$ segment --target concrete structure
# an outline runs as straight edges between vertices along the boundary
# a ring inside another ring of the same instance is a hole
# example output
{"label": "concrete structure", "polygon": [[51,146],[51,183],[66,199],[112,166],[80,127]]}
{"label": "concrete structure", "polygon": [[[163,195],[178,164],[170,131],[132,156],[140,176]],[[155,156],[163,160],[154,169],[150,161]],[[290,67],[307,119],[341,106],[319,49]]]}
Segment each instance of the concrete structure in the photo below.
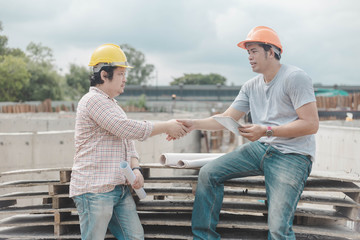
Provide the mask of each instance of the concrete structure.
{"label": "concrete structure", "polygon": [[[73,162],[74,150],[74,135],[75,113],[68,113],[62,114],[52,113],[50,114],[0,114],[0,153],[1,159],[0,172],[22,169],[52,168],[65,167],[71,167]],[[159,135],[148,139],[142,142],[137,141],[136,146],[143,162],[157,162],[162,152],[200,152],[200,137],[199,132],[194,132],[185,138],[174,141],[166,141],[165,135]],[[128,114],[129,118],[140,120],[144,120],[159,121],[156,119],[188,118],[193,117],[186,114],[169,114],[165,113],[159,114],[135,113],[133,114]]]}
{"label": "concrete structure", "polygon": [[313,170],[342,171],[358,174],[360,177],[360,120],[355,120],[350,122],[342,121],[325,121],[321,122],[319,130],[316,136],[317,151],[316,154],[316,160],[313,166]]}
{"label": "concrete structure", "polygon": [[[66,167],[71,167],[74,153],[74,113],[53,114],[0,114],[0,155],[1,161],[0,172],[22,169]],[[360,121],[356,120],[351,122],[339,121],[327,121],[321,122],[319,131],[316,136],[317,142],[317,148],[316,161],[313,167],[314,170],[344,171],[359,174],[360,176],[360,149],[359,145],[360,137]],[[200,143],[200,133],[197,131],[179,140],[169,142],[165,140],[165,135],[155,136],[143,142],[136,142],[136,146],[143,162],[157,162],[160,155],[165,152],[199,152],[201,148]],[[173,114],[165,113],[131,113],[127,115],[132,119],[144,120],[144,119],[156,121],[157,119],[186,118],[194,118],[194,113],[177,113]],[[210,114],[206,113],[196,113],[197,118],[205,117]],[[239,139],[239,143],[244,142],[243,139]]]}

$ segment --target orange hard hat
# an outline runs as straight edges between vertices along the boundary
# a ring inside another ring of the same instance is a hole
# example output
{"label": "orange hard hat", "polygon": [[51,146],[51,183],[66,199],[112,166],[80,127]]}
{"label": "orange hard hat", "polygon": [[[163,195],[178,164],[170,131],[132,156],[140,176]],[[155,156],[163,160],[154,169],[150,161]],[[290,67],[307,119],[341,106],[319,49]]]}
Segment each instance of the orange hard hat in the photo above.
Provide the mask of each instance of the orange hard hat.
{"label": "orange hard hat", "polygon": [[246,49],[246,44],[249,43],[254,42],[259,42],[261,43],[274,45],[280,49],[281,53],[283,52],[282,46],[279,38],[276,32],[272,29],[268,27],[264,26],[258,26],[254,28],[248,33],[246,40],[242,41],[236,45],[240,47],[241,48]]}

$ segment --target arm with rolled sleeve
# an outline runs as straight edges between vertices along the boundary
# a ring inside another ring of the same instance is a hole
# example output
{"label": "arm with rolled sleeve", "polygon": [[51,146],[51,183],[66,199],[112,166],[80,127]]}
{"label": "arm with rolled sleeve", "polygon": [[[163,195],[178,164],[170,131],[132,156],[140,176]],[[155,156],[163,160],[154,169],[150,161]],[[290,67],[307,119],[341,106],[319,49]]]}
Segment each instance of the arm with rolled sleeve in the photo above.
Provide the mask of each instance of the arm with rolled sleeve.
{"label": "arm with rolled sleeve", "polygon": [[116,103],[102,95],[95,95],[88,99],[87,105],[87,109],[89,114],[96,123],[102,128],[106,130],[116,136],[120,138],[131,140],[138,140],[143,141],[149,137],[153,129],[153,123],[146,121],[140,121],[128,119],[125,114],[120,107]]}

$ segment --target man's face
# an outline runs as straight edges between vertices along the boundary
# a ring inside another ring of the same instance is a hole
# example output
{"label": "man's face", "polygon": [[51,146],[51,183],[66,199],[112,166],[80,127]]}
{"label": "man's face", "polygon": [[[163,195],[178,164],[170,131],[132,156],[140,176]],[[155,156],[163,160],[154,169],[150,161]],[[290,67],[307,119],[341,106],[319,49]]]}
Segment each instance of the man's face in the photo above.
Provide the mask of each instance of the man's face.
{"label": "man's face", "polygon": [[111,92],[110,96],[114,97],[119,95],[123,93],[124,91],[126,80],[126,68],[121,67],[117,67],[119,68],[114,69],[113,76],[112,80],[107,79],[108,81],[108,86],[107,88],[109,92]]}
{"label": "man's face", "polygon": [[125,88],[126,78],[126,68],[120,67],[119,67],[114,70],[114,73],[112,81],[112,86],[117,95],[119,95],[123,93]]}
{"label": "man's face", "polygon": [[248,44],[246,47],[248,51],[249,56],[248,58],[253,71],[254,72],[260,73],[264,73],[264,70],[266,70],[268,61],[268,56],[264,48],[259,45],[254,43],[255,44]]}

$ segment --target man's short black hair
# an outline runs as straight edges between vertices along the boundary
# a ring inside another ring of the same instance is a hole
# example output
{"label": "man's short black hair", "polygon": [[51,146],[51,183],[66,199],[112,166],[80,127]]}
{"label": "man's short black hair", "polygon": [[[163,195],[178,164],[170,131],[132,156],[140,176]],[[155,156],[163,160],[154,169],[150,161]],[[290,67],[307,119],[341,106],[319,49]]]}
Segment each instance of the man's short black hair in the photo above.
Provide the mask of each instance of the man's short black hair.
{"label": "man's short black hair", "polygon": [[98,84],[102,84],[105,82],[101,79],[101,75],[100,74],[103,69],[106,73],[107,71],[107,76],[111,81],[113,77],[114,68],[115,69],[118,67],[116,66],[103,66],[100,70],[100,71],[93,73],[90,77],[90,86],[96,86]]}
{"label": "man's short black hair", "polygon": [[[261,43],[259,44],[262,48],[263,46],[263,48],[266,52],[271,51],[269,50],[273,47],[270,45]],[[280,56],[276,53],[274,51],[275,57],[278,61],[279,59],[280,61],[281,55]],[[278,48],[279,52],[281,52],[280,48],[279,50]],[[274,47],[276,47],[275,45]]]}

